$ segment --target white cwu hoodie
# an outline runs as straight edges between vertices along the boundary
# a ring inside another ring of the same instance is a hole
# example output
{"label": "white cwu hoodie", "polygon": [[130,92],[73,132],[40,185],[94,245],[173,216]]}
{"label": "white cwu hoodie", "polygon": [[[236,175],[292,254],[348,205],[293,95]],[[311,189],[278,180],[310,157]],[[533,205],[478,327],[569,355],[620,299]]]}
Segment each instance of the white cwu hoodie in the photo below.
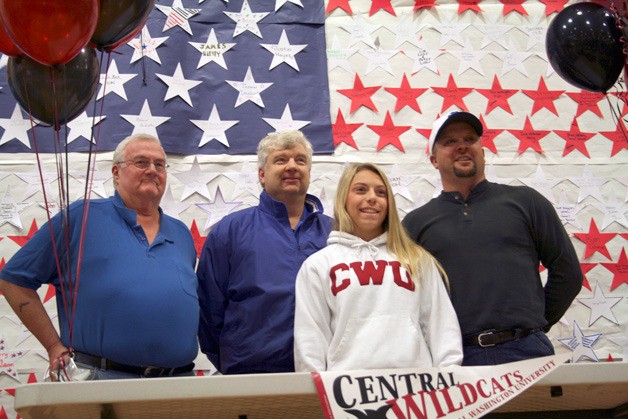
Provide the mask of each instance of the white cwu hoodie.
{"label": "white cwu hoodie", "polygon": [[420,280],[412,281],[406,271],[386,248],[387,233],[367,242],[351,234],[333,231],[328,238],[327,246],[309,257],[299,270],[296,281],[296,303],[294,337],[295,371],[319,371],[418,367],[439,367],[461,364],[463,356],[459,323],[436,265],[432,262],[423,268]]}

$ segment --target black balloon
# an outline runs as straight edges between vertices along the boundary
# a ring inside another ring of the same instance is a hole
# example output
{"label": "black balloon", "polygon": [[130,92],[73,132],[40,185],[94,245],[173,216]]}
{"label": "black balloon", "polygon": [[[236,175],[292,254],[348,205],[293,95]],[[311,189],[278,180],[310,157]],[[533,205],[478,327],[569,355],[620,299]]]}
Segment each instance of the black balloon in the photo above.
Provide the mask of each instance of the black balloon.
{"label": "black balloon", "polygon": [[622,32],[617,26],[615,16],[607,9],[596,3],[583,2],[570,5],[559,12],[555,18],[549,24],[546,36],[546,50],[549,61],[553,68],[562,79],[575,86],[585,90],[596,92],[605,92],[615,84],[624,66],[625,58],[623,51]]}
{"label": "black balloon", "polygon": [[35,119],[45,124],[54,126],[57,131],[61,125],[71,121],[83,112],[95,94],[99,85],[100,71],[98,58],[94,48],[86,46],[80,53],[67,63],[55,66],[47,66],[27,57],[10,57],[7,66],[8,83],[15,98],[22,108]]}
{"label": "black balloon", "polygon": [[98,49],[108,51],[112,50],[122,43],[129,40],[139,31],[146,21],[155,4],[155,0],[100,0],[100,8],[97,26],[92,36],[91,41]]}

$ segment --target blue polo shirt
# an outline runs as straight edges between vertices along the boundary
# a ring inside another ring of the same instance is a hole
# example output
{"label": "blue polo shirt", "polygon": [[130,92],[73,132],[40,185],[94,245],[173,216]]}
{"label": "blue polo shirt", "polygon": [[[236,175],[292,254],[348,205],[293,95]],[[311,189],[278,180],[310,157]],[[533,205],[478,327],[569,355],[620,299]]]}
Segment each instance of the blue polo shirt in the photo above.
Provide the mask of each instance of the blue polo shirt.
{"label": "blue polo shirt", "polygon": [[[127,208],[117,193],[113,197],[90,201],[87,225],[74,315],[67,313],[64,307],[59,277],[53,251],[50,229],[48,222],[12,257],[0,273],[2,279],[20,286],[35,289],[46,283],[56,286],[61,339],[66,346],[70,346],[68,318],[73,318],[73,335],[71,345],[75,350],[111,359],[117,362],[132,365],[152,365],[164,367],[179,367],[194,361],[198,351],[197,334],[199,314],[195,269],[196,253],[192,237],[187,227],[180,221],[166,215],[160,210],[160,231],[150,246],[143,230],[136,222],[136,212]],[[70,240],[69,247],[63,237],[62,218],[58,213],[52,220],[60,261],[67,246],[70,250],[72,279],[75,280],[84,201],[76,201],[69,206]],[[72,293],[65,292],[66,300]]]}

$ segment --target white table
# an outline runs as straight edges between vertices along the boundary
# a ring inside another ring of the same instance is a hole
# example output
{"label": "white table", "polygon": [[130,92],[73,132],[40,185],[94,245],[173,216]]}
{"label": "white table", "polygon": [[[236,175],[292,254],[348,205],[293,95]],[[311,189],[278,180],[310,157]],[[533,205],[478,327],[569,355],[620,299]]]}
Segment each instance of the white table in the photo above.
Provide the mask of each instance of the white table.
{"label": "white table", "polygon": [[[21,386],[16,390],[15,409],[22,418],[148,418],[165,417],[170,418],[255,419],[295,419],[322,418],[323,414],[312,378],[309,373],[292,373],[288,374],[262,374],[231,376],[137,379],[57,383],[38,383]],[[531,412],[567,410],[611,410],[628,416],[628,363],[614,362],[604,363],[564,364],[494,412]]]}

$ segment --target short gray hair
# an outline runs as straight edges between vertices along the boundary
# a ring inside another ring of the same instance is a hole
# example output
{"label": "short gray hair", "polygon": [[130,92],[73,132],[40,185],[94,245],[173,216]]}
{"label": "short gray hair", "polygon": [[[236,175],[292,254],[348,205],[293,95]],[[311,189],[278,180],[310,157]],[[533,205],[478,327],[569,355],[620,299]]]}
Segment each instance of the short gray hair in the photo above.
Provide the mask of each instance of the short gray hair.
{"label": "short gray hair", "polygon": [[125,152],[126,148],[130,143],[141,140],[150,141],[155,142],[161,146],[160,140],[156,137],[150,134],[142,133],[138,133],[126,137],[117,145],[113,155],[113,164],[119,163],[125,160]]}
{"label": "short gray hair", "polygon": [[298,130],[291,130],[293,131],[276,132],[270,133],[259,142],[257,150],[259,168],[264,168],[269,153],[273,150],[278,150],[291,149],[298,145],[301,145],[305,148],[309,166],[312,162],[313,148],[310,142],[302,132]]}

